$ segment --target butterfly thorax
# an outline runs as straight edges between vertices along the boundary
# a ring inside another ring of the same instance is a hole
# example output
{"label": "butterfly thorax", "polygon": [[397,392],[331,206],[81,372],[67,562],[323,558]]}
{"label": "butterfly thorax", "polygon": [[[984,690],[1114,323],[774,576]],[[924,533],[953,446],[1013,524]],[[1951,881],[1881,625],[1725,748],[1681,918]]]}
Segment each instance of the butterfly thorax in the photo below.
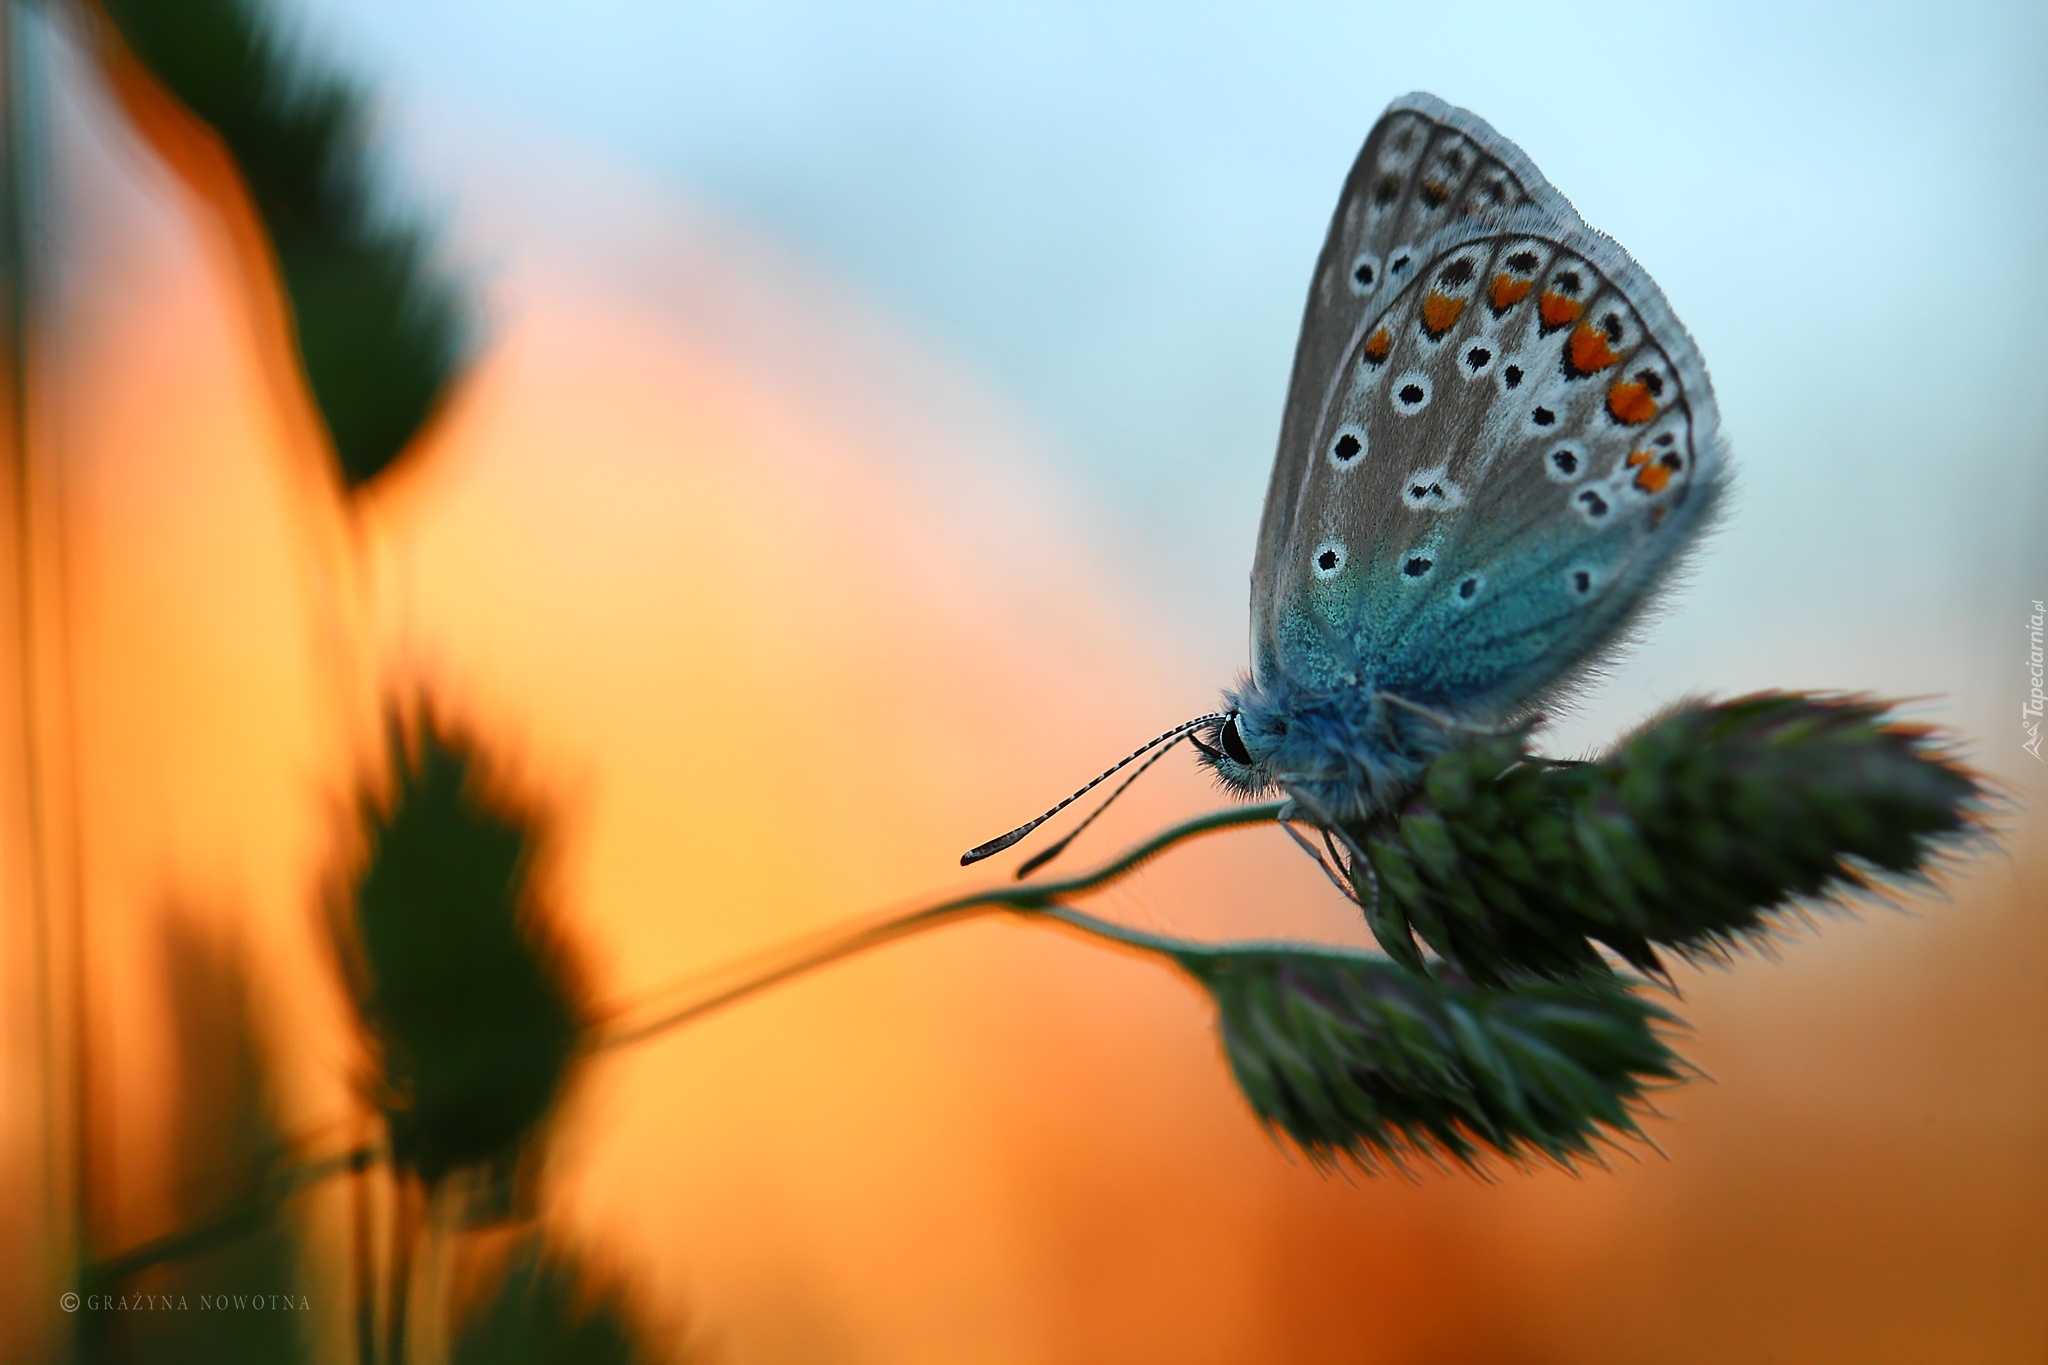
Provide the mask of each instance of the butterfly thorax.
{"label": "butterfly thorax", "polygon": [[1312,689],[1282,678],[1270,681],[1251,681],[1225,694],[1236,728],[1237,745],[1247,764],[1217,745],[1203,759],[1225,783],[1247,796],[1278,790],[1296,798],[1311,817],[1348,823],[1366,821],[1394,809],[1417,788],[1430,761],[1450,747],[1455,730],[1426,709],[1364,684]]}

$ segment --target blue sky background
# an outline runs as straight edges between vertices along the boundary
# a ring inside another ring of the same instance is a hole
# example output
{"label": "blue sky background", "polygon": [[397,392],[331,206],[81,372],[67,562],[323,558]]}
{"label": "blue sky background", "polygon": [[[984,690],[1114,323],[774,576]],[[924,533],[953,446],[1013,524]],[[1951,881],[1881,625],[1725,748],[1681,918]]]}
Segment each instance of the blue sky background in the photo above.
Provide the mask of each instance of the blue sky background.
{"label": "blue sky background", "polygon": [[[477,156],[513,157],[531,133],[585,146],[836,280],[1015,406],[1145,606],[1221,668],[1242,661],[1245,578],[1307,276],[1344,172],[1375,115],[1392,96],[1421,87],[1474,109],[1520,143],[1584,214],[1643,260],[1698,338],[1716,380],[1741,482],[1735,513],[1677,614],[1632,669],[1656,700],[1696,687],[1853,686],[1955,697],[1953,718],[1986,725],[2013,700],[2026,603],[2048,593],[2048,385],[2042,381],[2048,290],[2048,7],[2030,4],[1249,6],[516,3],[506,0],[289,0],[309,42],[378,85],[391,148],[459,140]],[[430,172],[414,166],[416,198],[446,208]]]}

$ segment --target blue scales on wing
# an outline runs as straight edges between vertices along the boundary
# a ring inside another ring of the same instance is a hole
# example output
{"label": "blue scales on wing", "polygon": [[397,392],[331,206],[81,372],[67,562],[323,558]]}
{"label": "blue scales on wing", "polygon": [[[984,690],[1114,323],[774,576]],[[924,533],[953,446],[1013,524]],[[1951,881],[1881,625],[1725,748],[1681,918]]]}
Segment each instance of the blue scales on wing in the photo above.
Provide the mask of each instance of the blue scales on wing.
{"label": "blue scales on wing", "polygon": [[[1392,164],[1392,128],[1429,129],[1402,192],[1384,205],[1407,264],[1348,311],[1330,304],[1320,268],[1301,347],[1286,423],[1264,518],[1253,583],[1254,677],[1229,699],[1238,716],[1232,741],[1251,761],[1216,765],[1225,778],[1246,789],[1282,786],[1326,817],[1369,817],[1399,798],[1458,727],[1507,724],[1576,679],[1624,634],[1712,510],[1725,463],[1712,392],[1699,354],[1654,283],[1617,244],[1585,226],[1518,151],[1468,114],[1452,145],[1483,150],[1487,164],[1516,173],[1520,200],[1453,215],[1415,246],[1405,245],[1431,199],[1430,159],[1452,135],[1445,117],[1429,120],[1399,102],[1375,130],[1359,163],[1373,172]],[[1354,171],[1324,262],[1369,254],[1375,181]],[[1340,315],[1354,319],[1340,345],[1330,340]]]}

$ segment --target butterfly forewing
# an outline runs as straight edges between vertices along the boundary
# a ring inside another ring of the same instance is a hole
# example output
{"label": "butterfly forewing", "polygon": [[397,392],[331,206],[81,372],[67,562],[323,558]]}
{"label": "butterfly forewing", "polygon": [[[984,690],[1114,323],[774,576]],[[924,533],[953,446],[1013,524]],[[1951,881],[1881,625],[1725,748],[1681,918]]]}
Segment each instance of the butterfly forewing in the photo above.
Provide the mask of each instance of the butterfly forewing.
{"label": "butterfly forewing", "polygon": [[1283,419],[1278,455],[1271,477],[1253,572],[1253,640],[1257,667],[1270,668],[1275,621],[1270,614],[1277,554],[1298,506],[1310,465],[1309,448],[1347,351],[1354,345],[1359,324],[1414,278],[1434,237],[1478,214],[1497,214],[1520,205],[1562,225],[1577,225],[1577,215],[1520,150],[1474,115],[1419,92],[1396,101],[1374,126],[1346,182],[1312,280]]}
{"label": "butterfly forewing", "polygon": [[1269,596],[1253,610],[1271,621],[1271,651],[1297,684],[1323,688],[1364,685],[1475,720],[1501,717],[1534,701],[1617,635],[1713,502],[1722,462],[1714,400],[1698,352],[1650,279],[1617,245],[1580,224],[1527,204],[1505,214],[1488,210],[1438,232],[1418,254],[1406,283],[1389,288],[1330,359],[1325,402],[1280,461],[1300,471],[1291,515],[1268,527],[1260,565]]}

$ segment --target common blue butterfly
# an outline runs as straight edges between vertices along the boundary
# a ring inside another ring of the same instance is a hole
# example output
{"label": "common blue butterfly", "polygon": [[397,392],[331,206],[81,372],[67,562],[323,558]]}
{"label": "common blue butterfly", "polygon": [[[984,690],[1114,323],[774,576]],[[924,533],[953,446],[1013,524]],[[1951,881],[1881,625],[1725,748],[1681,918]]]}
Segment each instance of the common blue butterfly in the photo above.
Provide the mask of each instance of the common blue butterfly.
{"label": "common blue butterfly", "polygon": [[1324,829],[1369,820],[1395,807],[1460,732],[1513,726],[1568,689],[1616,647],[1711,513],[1724,482],[1725,451],[1709,379],[1696,347],[1652,280],[1617,243],[1588,226],[1520,149],[1475,115],[1420,92],[1394,101],[1373,127],[1346,181],[1311,283],[1251,574],[1251,671],[1218,712],[1170,729],[1036,821],[968,853],[963,863],[1000,851],[1132,760],[1190,737],[1225,784],[1246,797],[1277,790]]}

